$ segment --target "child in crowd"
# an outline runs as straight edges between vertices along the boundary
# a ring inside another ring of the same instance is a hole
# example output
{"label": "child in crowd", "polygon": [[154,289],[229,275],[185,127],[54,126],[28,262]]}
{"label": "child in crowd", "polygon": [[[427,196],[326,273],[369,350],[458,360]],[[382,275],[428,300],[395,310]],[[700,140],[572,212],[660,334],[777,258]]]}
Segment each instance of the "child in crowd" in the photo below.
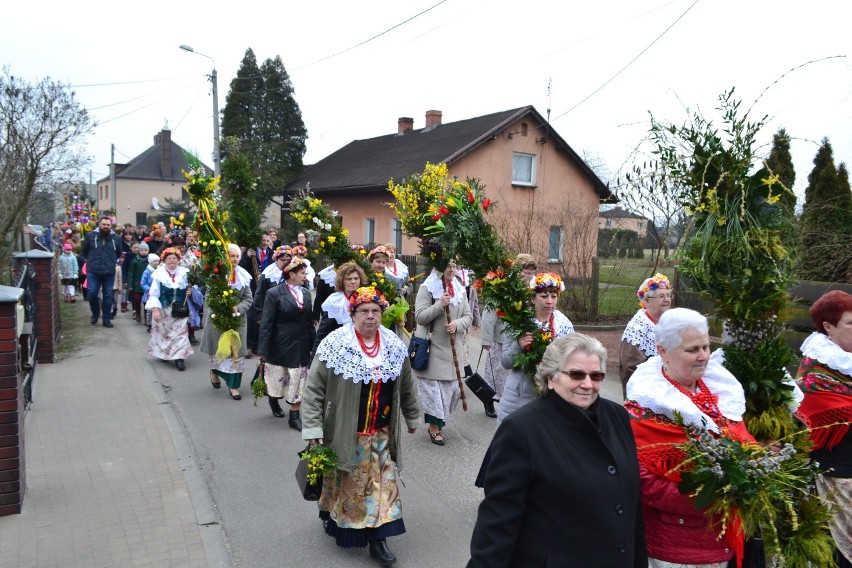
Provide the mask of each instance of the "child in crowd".
{"label": "child in crowd", "polygon": [[119,258],[116,262],[115,271],[115,276],[113,288],[113,296],[112,319],[116,317],[118,310],[120,296],[123,290],[123,272],[122,268],[124,263],[126,253],[122,252]]}
{"label": "child in crowd", "polygon": [[[148,265],[141,278],[141,287],[143,291],[143,295],[141,299],[141,305],[144,306],[148,299],[148,295],[153,279],[153,273],[159,265],[160,259],[156,254],[148,254]],[[145,309],[145,317],[146,329],[150,334],[151,326],[152,310]]]}
{"label": "child in crowd", "polygon": [[128,270],[128,274],[127,285],[133,312],[133,318],[138,322],[142,323],[142,306],[141,301],[144,291],[141,286],[141,279],[148,266],[149,247],[145,242],[137,244],[137,253],[131,261]]}
{"label": "child in crowd", "polygon": [[66,243],[63,247],[63,251],[58,260],[58,270],[61,281],[64,299],[65,302],[75,302],[76,287],[79,270],[77,260],[72,251],[73,247],[70,243]]}

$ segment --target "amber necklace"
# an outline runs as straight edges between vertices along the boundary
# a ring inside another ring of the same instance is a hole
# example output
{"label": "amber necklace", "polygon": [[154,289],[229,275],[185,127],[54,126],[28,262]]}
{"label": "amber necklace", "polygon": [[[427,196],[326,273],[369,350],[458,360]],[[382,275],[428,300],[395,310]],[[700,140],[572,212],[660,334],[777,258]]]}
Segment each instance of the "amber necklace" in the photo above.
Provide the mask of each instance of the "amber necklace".
{"label": "amber necklace", "polygon": [[374,342],[371,347],[367,347],[366,343],[358,331],[354,330],[356,337],[362,351],[370,358],[374,358],[378,355],[380,348],[380,336],[378,328],[375,333]]}

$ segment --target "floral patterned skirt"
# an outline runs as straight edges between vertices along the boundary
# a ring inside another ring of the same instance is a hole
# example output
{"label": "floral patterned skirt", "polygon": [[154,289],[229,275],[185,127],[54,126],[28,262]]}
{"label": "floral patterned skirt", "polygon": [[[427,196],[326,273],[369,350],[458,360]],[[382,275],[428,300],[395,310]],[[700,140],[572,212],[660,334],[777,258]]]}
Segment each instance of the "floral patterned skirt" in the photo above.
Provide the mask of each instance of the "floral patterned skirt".
{"label": "floral patterned skirt", "polygon": [[460,398],[460,393],[457,381],[439,381],[421,377],[417,377],[417,384],[418,396],[422,412],[440,419],[446,421],[457,406]]}
{"label": "floral patterned skirt", "polygon": [[284,398],[288,404],[297,404],[301,402],[303,389],[307,375],[307,367],[295,368],[288,368],[281,366],[268,363],[264,363],[264,380],[267,386],[267,392],[268,396],[276,398]]}
{"label": "floral patterned skirt", "polygon": [[160,309],[160,321],[152,321],[148,349],[148,354],[161,360],[170,361],[178,359],[186,359],[194,353],[189,341],[187,323],[187,318],[173,318],[169,309]]}
{"label": "floral patterned skirt", "polygon": [[382,428],[372,435],[357,435],[352,472],[337,471],[335,475],[324,477],[322,494],[318,503],[321,518],[325,521],[327,535],[334,536],[338,547],[364,547],[369,541],[404,534],[405,528],[402,519],[400,496],[397,484],[396,463],[391,459],[388,445],[389,433],[387,428]]}
{"label": "floral patterned skirt", "polygon": [[837,548],[848,561],[852,562],[852,478],[846,478],[819,476],[816,485],[819,496],[825,500],[833,500],[837,507],[835,512],[829,523],[829,528]]}

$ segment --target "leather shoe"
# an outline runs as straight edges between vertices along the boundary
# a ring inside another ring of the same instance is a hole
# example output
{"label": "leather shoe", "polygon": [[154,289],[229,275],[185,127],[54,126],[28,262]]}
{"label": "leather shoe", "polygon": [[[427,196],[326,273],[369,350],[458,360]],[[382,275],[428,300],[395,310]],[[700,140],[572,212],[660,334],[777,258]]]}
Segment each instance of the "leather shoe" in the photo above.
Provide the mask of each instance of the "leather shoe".
{"label": "leather shoe", "polygon": [[273,416],[280,418],[285,416],[285,414],[281,407],[279,402],[280,398],[268,396],[269,404],[272,411]]}
{"label": "leather shoe", "polygon": [[177,359],[175,362],[176,368],[180,371],[184,371],[185,369],[185,364],[184,359]]}
{"label": "leather shoe", "polygon": [[391,566],[396,563],[397,559],[395,555],[389,550],[386,539],[379,539],[381,540],[369,541],[369,550],[371,558],[377,560],[381,566]]}
{"label": "leather shoe", "polygon": [[497,418],[497,414],[494,407],[494,403],[492,399],[486,403],[484,403],[485,411],[486,416],[493,418]]}
{"label": "leather shoe", "polygon": [[213,388],[217,389],[221,388],[221,382],[217,376],[213,373],[211,371],[210,376],[211,384]]}
{"label": "leather shoe", "polygon": [[90,322],[92,325],[96,325],[98,320],[98,317],[93,316],[90,318]]}
{"label": "leather shoe", "polygon": [[[237,394],[232,393],[234,392],[229,392],[230,395],[233,400],[241,400],[241,396],[238,391]],[[231,389],[234,390],[236,389]]]}
{"label": "leather shoe", "polygon": [[106,321],[104,322],[103,323],[103,327],[112,328],[114,327],[112,323],[110,321]]}
{"label": "leather shoe", "polygon": [[300,412],[297,410],[292,410],[289,413],[288,426],[301,432],[302,428],[302,423],[300,417]]}

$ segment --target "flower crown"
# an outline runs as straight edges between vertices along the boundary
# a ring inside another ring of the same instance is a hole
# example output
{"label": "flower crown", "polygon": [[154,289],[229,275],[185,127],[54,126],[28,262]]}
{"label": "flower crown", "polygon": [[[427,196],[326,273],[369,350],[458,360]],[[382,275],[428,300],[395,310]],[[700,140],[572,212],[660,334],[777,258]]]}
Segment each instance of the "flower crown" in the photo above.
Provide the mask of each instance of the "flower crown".
{"label": "flower crown", "polygon": [[656,273],[654,276],[644,281],[637,290],[637,296],[640,301],[640,308],[645,308],[644,300],[646,295],[650,292],[659,289],[671,289],[671,285],[669,279],[664,275],[660,273]]}
{"label": "flower crown", "polygon": [[295,256],[306,256],[307,254],[307,249],[305,246],[301,245],[296,245],[292,247],[291,248],[292,254]]}
{"label": "flower crown", "polygon": [[389,259],[391,255],[389,251],[384,245],[380,245],[372,249],[369,253],[368,258],[372,260],[374,256],[378,254],[382,254],[388,256]]}
{"label": "flower crown", "polygon": [[367,253],[365,247],[359,244],[351,244],[350,246],[350,250],[358,252],[363,255]]}
{"label": "flower crown", "polygon": [[291,247],[287,245],[281,245],[273,252],[272,256],[273,260],[277,260],[282,255],[289,257],[293,257],[293,253]]}
{"label": "flower crown", "polygon": [[160,252],[160,258],[163,262],[167,256],[171,254],[175,254],[179,261],[182,256],[180,251],[175,247],[169,247]]}
{"label": "flower crown", "polygon": [[293,271],[301,267],[307,267],[307,264],[305,260],[301,258],[293,258],[287,266],[282,271],[288,274]]}
{"label": "flower crown", "polygon": [[379,290],[371,286],[366,286],[364,287],[359,287],[349,298],[349,312],[353,314],[357,306],[363,303],[377,303],[383,311],[390,305],[383,295]]}
{"label": "flower crown", "polygon": [[530,282],[530,288],[537,292],[552,288],[556,289],[558,293],[564,292],[565,286],[563,281],[560,276],[551,272],[546,273],[538,273]]}

